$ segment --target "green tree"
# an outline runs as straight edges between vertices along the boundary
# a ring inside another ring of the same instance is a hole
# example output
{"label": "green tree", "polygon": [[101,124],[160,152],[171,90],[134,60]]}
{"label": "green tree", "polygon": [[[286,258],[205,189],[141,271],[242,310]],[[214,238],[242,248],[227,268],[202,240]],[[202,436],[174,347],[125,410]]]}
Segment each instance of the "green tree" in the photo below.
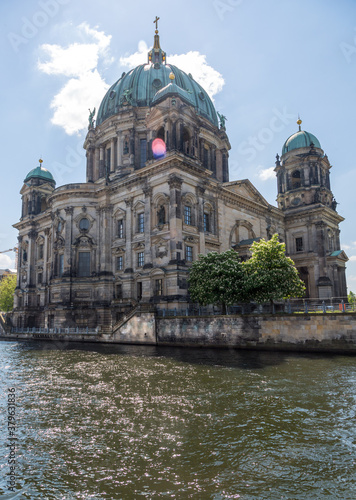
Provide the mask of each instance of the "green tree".
{"label": "green tree", "polygon": [[260,303],[267,302],[295,297],[303,297],[305,290],[305,286],[303,282],[299,277],[298,272],[292,260],[285,255],[285,244],[279,242],[278,235],[274,234],[272,238],[268,241],[262,239],[258,242],[254,242],[251,247],[252,257],[244,264],[247,272],[247,284],[249,299]]}
{"label": "green tree", "polygon": [[13,304],[14,300],[13,296],[15,291],[16,285],[16,275],[9,275],[1,280],[0,285],[0,310],[7,312],[13,309]]}
{"label": "green tree", "polygon": [[245,300],[245,282],[246,280],[244,267],[234,250],[229,250],[223,253],[211,252],[206,255],[199,255],[199,259],[193,263],[189,276],[189,290],[191,299],[196,302],[202,305],[214,304],[221,303],[226,313],[227,306]]}
{"label": "green tree", "polygon": [[356,300],[356,295],[351,290],[348,295],[348,301],[351,306],[353,311],[355,310]]}

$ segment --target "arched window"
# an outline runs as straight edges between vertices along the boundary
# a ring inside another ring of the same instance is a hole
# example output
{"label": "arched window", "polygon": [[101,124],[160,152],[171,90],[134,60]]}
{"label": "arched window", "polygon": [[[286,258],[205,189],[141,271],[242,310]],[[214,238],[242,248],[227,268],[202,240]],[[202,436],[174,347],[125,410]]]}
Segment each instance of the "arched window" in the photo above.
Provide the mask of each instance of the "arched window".
{"label": "arched window", "polygon": [[164,205],[160,205],[157,212],[157,219],[158,225],[162,225],[166,223],[166,213]]}
{"label": "arched window", "polygon": [[163,193],[159,193],[154,197],[152,207],[152,223],[154,227],[158,227],[160,230],[164,225],[168,224],[169,218],[169,197]]}
{"label": "arched window", "polygon": [[165,140],[165,138],[164,127],[161,127],[157,132],[157,136],[155,137],[162,139],[164,142]]}
{"label": "arched window", "polygon": [[292,189],[296,189],[300,187],[301,187],[301,174],[299,170],[297,170],[292,173]]}
{"label": "arched window", "polygon": [[190,149],[190,137],[189,130],[185,127],[184,126],[182,136],[183,152],[188,155],[192,154],[191,150]]}

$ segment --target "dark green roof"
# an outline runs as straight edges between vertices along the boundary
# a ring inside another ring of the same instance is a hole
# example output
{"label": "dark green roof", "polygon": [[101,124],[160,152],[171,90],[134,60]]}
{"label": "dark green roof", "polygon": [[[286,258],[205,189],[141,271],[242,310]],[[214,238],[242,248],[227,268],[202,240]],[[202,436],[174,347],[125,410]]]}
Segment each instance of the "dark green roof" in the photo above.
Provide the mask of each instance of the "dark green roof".
{"label": "dark green roof", "polygon": [[282,149],[282,156],[286,153],[299,148],[310,147],[313,142],[314,147],[322,149],[319,141],[314,135],[310,133],[305,131],[299,130],[299,131],[291,135],[285,142]]}
{"label": "dark green roof", "polygon": [[26,177],[24,181],[24,182],[28,182],[29,180],[33,178],[37,178],[49,181],[55,182],[55,181],[51,173],[46,169],[41,166],[38,166],[29,172]]}
{"label": "dark green roof", "polygon": [[246,245],[250,246],[251,245],[255,242],[261,241],[260,240],[261,238],[259,237],[257,238],[253,238],[242,240],[236,245],[237,247],[242,246],[246,246]]}
{"label": "dark green roof", "polygon": [[[176,92],[185,97],[189,104],[195,107],[197,113],[206,118],[218,128],[218,121],[216,111],[212,102],[206,91],[193,79],[192,75],[188,75],[174,65],[168,64],[162,58],[163,51],[159,48],[159,52],[160,58],[158,63],[149,62],[148,64],[142,64],[127,73],[123,73],[121,77],[107,92],[102,101],[98,111],[96,122],[99,125],[108,118],[115,115],[121,110],[130,105],[137,107],[149,107],[155,104],[159,97],[163,96],[159,93],[165,89],[172,89],[169,85],[174,84]],[[175,78],[173,84],[169,77],[172,72]]]}

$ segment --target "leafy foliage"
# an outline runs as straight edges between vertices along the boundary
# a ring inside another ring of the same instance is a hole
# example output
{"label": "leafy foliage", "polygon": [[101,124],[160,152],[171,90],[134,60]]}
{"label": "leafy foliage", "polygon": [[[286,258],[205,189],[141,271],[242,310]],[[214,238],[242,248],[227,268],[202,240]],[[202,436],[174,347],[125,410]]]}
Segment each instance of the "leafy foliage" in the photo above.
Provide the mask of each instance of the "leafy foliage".
{"label": "leafy foliage", "polygon": [[348,295],[348,301],[351,306],[352,304],[352,308],[353,312],[355,310],[356,302],[356,296],[354,292],[350,291]]}
{"label": "leafy foliage", "polygon": [[9,275],[1,280],[0,285],[0,310],[7,312],[13,309],[13,305],[14,301],[13,296],[15,291],[16,285],[17,280],[16,275]]}
{"label": "leafy foliage", "polygon": [[245,264],[248,280],[247,286],[250,300],[262,303],[265,302],[303,296],[305,291],[305,286],[303,282],[299,277],[298,272],[292,260],[285,255],[285,244],[279,242],[277,233],[268,241],[262,239],[258,242],[254,242],[251,247],[252,257]]}
{"label": "leafy foliage", "polygon": [[246,278],[243,264],[239,259],[235,251],[230,250],[223,253],[211,252],[206,255],[199,255],[199,260],[195,261],[192,266],[189,277],[189,289],[192,300],[203,305],[214,304],[219,303],[225,306],[245,300],[245,288]]}

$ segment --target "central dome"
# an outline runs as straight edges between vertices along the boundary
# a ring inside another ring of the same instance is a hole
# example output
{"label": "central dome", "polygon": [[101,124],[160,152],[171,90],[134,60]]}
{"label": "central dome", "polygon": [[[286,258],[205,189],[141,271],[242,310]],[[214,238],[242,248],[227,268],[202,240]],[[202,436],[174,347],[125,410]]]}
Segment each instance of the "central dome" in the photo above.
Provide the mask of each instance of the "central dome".
{"label": "central dome", "polygon": [[108,90],[101,103],[98,113],[96,123],[99,125],[108,118],[115,115],[121,110],[130,105],[137,107],[149,107],[155,104],[154,98],[159,91],[171,83],[170,74],[173,72],[175,85],[189,95],[189,101],[199,115],[206,118],[214,125],[218,127],[217,113],[211,100],[207,93],[193,78],[191,74],[187,75],[186,73],[175,66],[170,64],[166,64],[166,59],[165,54],[161,49],[159,45],[159,38],[156,34],[154,47],[149,54],[149,60],[148,64],[142,64],[127,73],[123,73],[120,79]]}

